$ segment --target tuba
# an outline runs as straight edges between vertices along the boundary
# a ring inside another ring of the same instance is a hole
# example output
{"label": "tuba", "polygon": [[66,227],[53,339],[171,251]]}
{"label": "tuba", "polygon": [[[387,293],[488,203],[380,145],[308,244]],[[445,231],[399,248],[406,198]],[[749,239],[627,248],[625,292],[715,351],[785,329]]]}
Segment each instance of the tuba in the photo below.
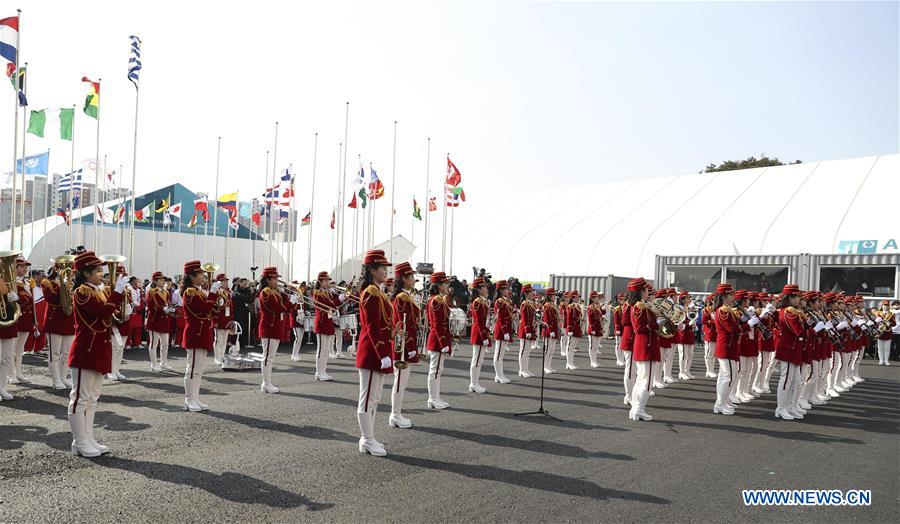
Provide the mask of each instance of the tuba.
{"label": "tuba", "polygon": [[0,327],[7,327],[16,323],[21,315],[21,311],[19,305],[15,302],[9,302],[6,297],[6,294],[11,291],[16,291],[16,282],[17,278],[16,269],[16,261],[21,252],[17,250],[10,251],[0,251],[0,280],[5,284],[6,290],[0,289]]}
{"label": "tuba", "polygon": [[683,322],[684,318],[683,313],[684,310],[678,311],[673,303],[662,297],[652,300],[647,307],[657,316],[657,335],[663,338],[671,338],[676,334],[677,330],[676,324]]}
{"label": "tuba", "polygon": [[59,288],[60,305],[63,312],[66,316],[70,316],[73,311],[73,275],[74,261],[75,257],[72,255],[61,255],[53,259],[54,264],[60,267],[58,274],[60,289]]}
{"label": "tuba", "polygon": [[[114,254],[108,254],[97,257],[107,265],[108,269],[108,285],[111,292],[115,287],[117,276],[117,267],[122,264],[128,259],[122,255]],[[127,321],[129,317],[127,310],[130,300],[123,300],[116,312],[112,317],[113,321],[117,324],[121,324]]]}

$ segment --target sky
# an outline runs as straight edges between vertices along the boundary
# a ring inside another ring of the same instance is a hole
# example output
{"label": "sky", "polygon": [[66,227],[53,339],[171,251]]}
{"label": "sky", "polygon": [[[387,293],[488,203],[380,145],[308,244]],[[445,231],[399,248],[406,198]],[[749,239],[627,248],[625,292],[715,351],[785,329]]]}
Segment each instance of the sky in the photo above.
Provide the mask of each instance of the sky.
{"label": "sky", "polygon": [[[408,209],[413,194],[423,203],[428,165],[432,191],[440,184],[448,152],[461,171],[468,199],[492,199],[527,190],[698,172],[709,163],[761,154],[805,162],[898,152],[898,2],[701,2],[697,3],[427,2],[166,2],[74,2],[21,0],[21,58],[29,63],[28,98],[33,108],[77,106],[75,164],[94,156],[96,124],[79,111],[88,89],[80,77],[102,78],[100,151],[131,185],[135,89],[126,78],[130,33],[144,40],[136,173],[139,194],[178,181],[194,191],[216,193],[216,137],[223,137],[218,193],[239,191],[242,199],[259,196],[266,184],[266,150],[274,151],[275,121],[279,123],[277,168],[294,165],[301,202],[311,199],[315,136],[317,132],[315,201],[334,202],[340,174],[339,150],[349,100],[348,180],[362,163],[374,165],[398,209]],[[0,103],[0,172],[12,170],[13,91],[7,87],[6,103]],[[51,148],[51,171],[69,171],[70,143],[27,136],[28,154]],[[0,17],[14,15],[15,2],[5,2]],[[397,125],[396,166],[393,160],[394,121]],[[431,137],[430,165],[426,155],[426,137]]]}

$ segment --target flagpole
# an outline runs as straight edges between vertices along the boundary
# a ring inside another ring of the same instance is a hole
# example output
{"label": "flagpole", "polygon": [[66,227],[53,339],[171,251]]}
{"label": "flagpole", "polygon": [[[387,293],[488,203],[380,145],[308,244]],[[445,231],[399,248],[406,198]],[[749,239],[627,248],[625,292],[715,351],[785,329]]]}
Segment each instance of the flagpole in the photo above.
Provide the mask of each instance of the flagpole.
{"label": "flagpole", "polygon": [[[97,200],[99,200],[99,160],[100,138],[100,114],[99,101],[98,99],[96,130],[95,159],[95,189],[94,193],[98,196]],[[95,253],[99,248],[99,232],[98,219],[95,208],[93,221],[94,225],[94,241],[93,246]],[[98,78],[97,85],[98,85],[97,94],[99,95],[102,78]],[[96,206],[96,202],[91,203]]]}
{"label": "flagpole", "polygon": [[295,263],[295,251],[297,232],[296,213],[297,215],[295,176],[291,167],[290,181],[291,195],[291,207],[289,210],[289,233],[288,237],[290,242],[289,249],[290,256],[289,277],[293,282],[293,271]]}
{"label": "flagpole", "polygon": [[449,274],[452,275],[453,273],[453,255],[454,233],[455,215],[455,211],[456,207],[455,206],[450,210],[451,217],[450,240],[450,255]]}
{"label": "flagpole", "polygon": [[388,260],[392,260],[394,258],[393,253],[393,231],[395,207],[396,181],[396,148],[397,126],[397,121],[394,121],[393,155],[392,165],[391,200],[389,235],[389,251]]}
{"label": "flagpole", "polygon": [[[105,153],[104,158],[103,169],[104,173],[103,184],[103,191],[98,193],[100,196],[99,212],[97,215],[99,218],[99,224],[105,224],[105,212],[102,204],[106,201],[107,195],[107,181],[108,177],[107,160],[107,156]],[[102,251],[102,235],[100,235],[97,246],[97,251],[98,253]]]}
{"label": "flagpole", "polygon": [[[19,248],[24,252],[25,207],[27,187],[26,180],[26,168],[25,164],[26,152],[26,142],[28,114],[28,106],[26,105],[23,110],[23,124],[21,178],[21,205],[19,210],[21,223],[19,233]],[[22,77],[22,92],[26,94],[26,102],[27,100],[26,86],[27,84],[27,77]],[[18,96],[19,84],[18,69],[15,76],[16,81],[15,86],[16,93]],[[27,71],[28,61],[24,63],[27,76]]]}
{"label": "flagpole", "polygon": [[155,217],[156,213],[155,198],[151,204],[150,213],[151,225],[154,238],[154,271],[158,270],[159,267],[158,262],[158,247],[159,243],[158,238],[158,232],[155,226]]}
{"label": "flagpole", "polygon": [[[121,219],[119,221],[119,245],[120,243],[119,253],[124,253],[124,231],[125,219],[126,215],[123,214]],[[125,205],[125,195],[122,193],[120,201],[120,206],[118,210],[117,208],[116,214],[119,214],[119,209],[123,209]],[[122,178],[124,171],[124,164],[120,162],[119,177],[120,187],[122,183]],[[129,260],[131,254],[129,252]],[[129,273],[131,272],[129,266]],[[121,192],[121,187],[119,189]]]}
{"label": "flagpole", "polygon": [[430,137],[427,137],[426,168],[426,197],[425,201],[426,205],[425,222],[424,254],[423,261],[428,263],[429,228],[430,202]]}
{"label": "flagpole", "polygon": [[[218,231],[217,226],[219,188],[221,145],[222,138],[220,135],[217,139],[217,151],[216,170],[215,189],[213,211],[213,254],[215,253],[217,242],[217,235]],[[205,250],[204,250],[208,260],[212,260],[208,255]],[[207,221],[207,228],[208,226],[208,219]]]}
{"label": "flagpole", "polygon": [[[231,221],[230,216],[228,223],[226,227],[226,235],[224,243],[224,253],[223,270],[226,275],[228,274],[228,241],[232,227],[231,226]],[[237,219],[235,216],[235,220]]]}
{"label": "flagpole", "polygon": [[[272,182],[270,194],[271,203],[270,207],[270,211],[275,204],[274,199],[275,184],[277,168],[277,158],[278,138],[279,122],[275,121],[275,131],[272,166]],[[273,266],[273,251],[274,237],[275,229],[271,214],[269,217],[269,230],[270,234],[269,243],[269,266]],[[279,219],[280,217],[280,209],[279,211]]]}
{"label": "flagpole", "polygon": [[332,230],[334,257],[331,267],[335,268],[336,280],[340,282],[342,274],[340,251],[338,240],[341,224],[341,219],[340,215],[336,213],[337,209],[341,206],[342,201],[341,188],[341,180],[343,149],[343,142],[339,142],[338,168],[337,187],[337,207],[335,207],[333,212],[334,226]]}
{"label": "flagpole", "polygon": [[309,283],[311,279],[311,245],[313,222],[313,209],[315,189],[315,185],[317,157],[317,145],[318,133],[316,132],[314,136],[314,156],[312,174],[312,182],[310,194],[310,219],[308,235],[307,258],[307,273],[306,282]]}
{"label": "flagpole", "polygon": [[135,108],[134,119],[133,142],[132,176],[131,193],[130,231],[128,263],[129,261],[129,274],[133,274],[134,264],[135,215],[136,181],[136,166],[137,154],[138,132],[139,89],[137,83],[134,83],[135,87]]}
{"label": "flagpole", "polygon": [[[263,204],[267,206],[265,229],[266,233],[266,239],[271,243],[270,226],[272,205],[271,198],[271,192],[265,191],[269,194],[264,196]],[[269,165],[270,151],[266,150],[266,167],[264,173],[264,188],[268,188],[269,178]],[[269,263],[271,260],[271,252],[269,252]],[[261,252],[261,259],[265,258]],[[265,202],[267,198],[269,202]]]}
{"label": "flagpole", "polygon": [[[349,123],[349,101],[347,101],[345,107],[345,128],[343,156],[343,167],[341,179],[341,188],[339,194],[339,203],[341,211],[339,224],[340,228],[340,249],[339,264],[344,260],[344,245],[345,223],[345,209],[342,203],[346,193],[346,168],[347,154],[349,147],[348,137]],[[340,273],[342,277],[343,268],[341,266]]]}
{"label": "flagpole", "polygon": [[447,238],[447,189],[446,178],[443,185],[443,201],[444,203],[443,208],[442,231],[442,263],[441,267],[445,272],[447,268],[446,264]]}
{"label": "flagpole", "polygon": [[[19,103],[18,97],[19,91],[18,73],[19,71],[19,59],[21,47],[21,32],[22,28],[21,19],[21,9],[16,9],[17,15],[18,28],[16,42],[16,57],[14,77],[14,91],[13,95],[14,105],[14,129],[13,162],[14,166],[12,178],[12,195],[10,211],[10,249],[15,250],[16,193],[16,176],[18,148],[17,140],[18,136],[18,125]],[[24,173],[24,159],[23,157],[22,170]],[[26,117],[23,113],[23,119]]]}

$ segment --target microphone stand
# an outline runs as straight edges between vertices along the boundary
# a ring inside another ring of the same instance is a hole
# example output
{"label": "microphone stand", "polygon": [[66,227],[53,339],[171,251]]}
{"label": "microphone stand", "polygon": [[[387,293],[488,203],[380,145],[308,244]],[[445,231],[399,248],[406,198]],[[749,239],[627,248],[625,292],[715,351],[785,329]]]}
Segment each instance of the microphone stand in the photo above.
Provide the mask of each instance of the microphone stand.
{"label": "microphone stand", "polygon": [[[548,348],[547,337],[543,337],[541,368],[541,375],[540,398],[538,409],[535,411],[519,413],[514,414],[514,416],[542,415],[557,421],[562,422],[559,418],[553,416],[543,407],[544,395],[545,369],[544,366],[545,359]],[[540,321],[539,328],[544,324]],[[537,337],[537,329],[535,335]]]}

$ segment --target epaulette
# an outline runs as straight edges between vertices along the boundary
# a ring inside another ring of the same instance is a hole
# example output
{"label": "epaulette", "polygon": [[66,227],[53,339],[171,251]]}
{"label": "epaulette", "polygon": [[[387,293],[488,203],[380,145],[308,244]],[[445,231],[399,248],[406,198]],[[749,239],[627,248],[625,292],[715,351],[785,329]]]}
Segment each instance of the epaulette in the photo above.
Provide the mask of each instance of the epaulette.
{"label": "epaulette", "polygon": [[632,305],[633,310],[634,309],[644,309],[647,307],[645,303],[643,301],[639,301]]}

